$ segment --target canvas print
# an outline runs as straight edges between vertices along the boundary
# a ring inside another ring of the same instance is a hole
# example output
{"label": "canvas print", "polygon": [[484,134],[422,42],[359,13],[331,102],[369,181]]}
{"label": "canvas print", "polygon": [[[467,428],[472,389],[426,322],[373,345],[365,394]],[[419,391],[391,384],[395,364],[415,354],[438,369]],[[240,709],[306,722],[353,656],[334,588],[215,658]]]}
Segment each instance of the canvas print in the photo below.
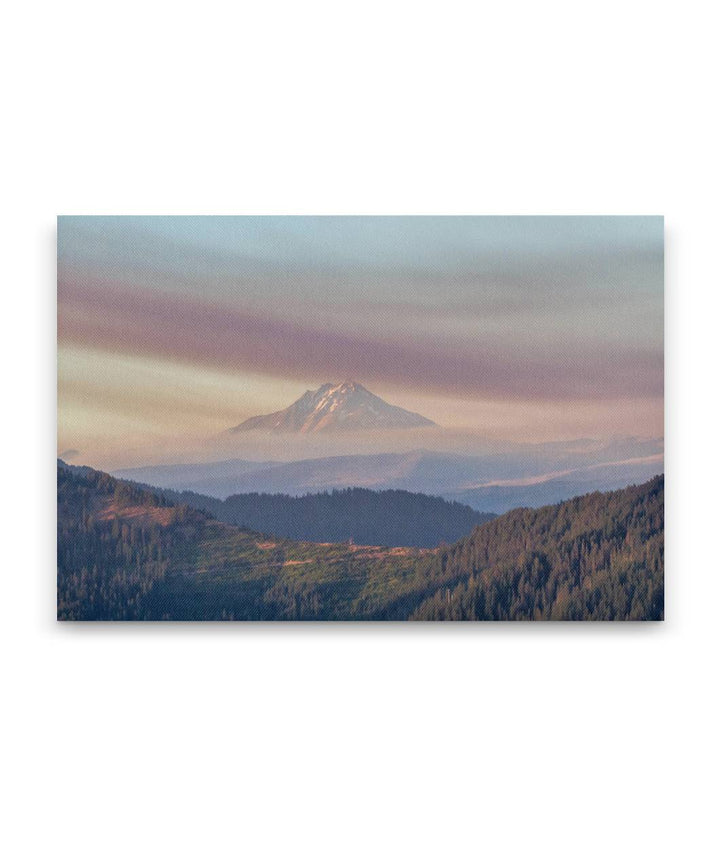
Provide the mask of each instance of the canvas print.
{"label": "canvas print", "polygon": [[663,310],[663,221],[661,217],[67,216],[58,218],[57,617],[69,621],[657,621],[664,617]]}

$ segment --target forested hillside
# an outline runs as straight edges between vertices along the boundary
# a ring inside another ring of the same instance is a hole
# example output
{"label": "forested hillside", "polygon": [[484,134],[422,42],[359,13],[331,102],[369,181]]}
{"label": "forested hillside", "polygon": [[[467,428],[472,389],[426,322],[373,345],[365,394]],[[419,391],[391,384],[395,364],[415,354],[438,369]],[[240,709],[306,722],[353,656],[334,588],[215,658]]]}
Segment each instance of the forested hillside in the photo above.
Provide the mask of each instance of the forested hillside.
{"label": "forested hillside", "polygon": [[412,618],[423,620],[476,620],[565,619],[573,620],[662,619],[664,607],[664,477],[660,476],[645,484],[606,494],[596,493],[537,510],[521,509],[511,511],[480,528],[440,555],[444,573],[465,578],[460,584],[436,593],[413,612]]}
{"label": "forested hillside", "polygon": [[225,524],[200,511],[90,469],[58,466],[58,618],[66,620],[176,620],[507,619],[660,619],[663,613],[663,479],[610,494],[595,494],[536,511],[520,510],[483,524],[452,547],[432,550],[298,542]]}
{"label": "forested hillside", "polygon": [[149,592],[164,578],[171,567],[181,567],[188,562],[208,519],[206,515],[183,506],[175,506],[161,497],[119,481],[104,473],[86,468],[59,466],[57,492],[58,617],[65,619],[130,619],[141,617],[142,607]]}
{"label": "forested hillside", "polygon": [[101,472],[58,464],[58,618],[68,620],[249,620],[405,618],[427,593],[448,580],[435,580],[436,554],[432,550],[297,542],[230,526],[186,506],[174,505],[158,494],[119,481]]}
{"label": "forested hillside", "polygon": [[219,520],[233,525],[264,531],[295,540],[322,542],[340,542],[352,540],[356,543],[390,546],[435,547],[444,542],[451,543],[470,533],[475,526],[494,518],[494,514],[478,512],[466,505],[427,495],[399,490],[376,491],[360,488],[350,488],[296,497],[280,494],[253,493],[234,495],[222,500],[189,491],[178,492],[159,488],[149,488],[166,498],[207,512]]}

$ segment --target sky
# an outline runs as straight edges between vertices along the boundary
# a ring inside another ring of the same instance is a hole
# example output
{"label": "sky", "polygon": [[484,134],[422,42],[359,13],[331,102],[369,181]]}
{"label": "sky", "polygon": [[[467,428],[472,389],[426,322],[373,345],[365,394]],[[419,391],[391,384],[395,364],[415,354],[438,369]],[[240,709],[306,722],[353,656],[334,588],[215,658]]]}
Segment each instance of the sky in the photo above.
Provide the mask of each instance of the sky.
{"label": "sky", "polygon": [[[307,390],[331,381],[356,380],[390,402],[424,414],[450,433],[525,442],[625,434],[663,436],[663,219],[657,217],[58,217],[58,451],[86,464],[121,466],[232,452],[224,432],[247,417],[284,408]],[[282,447],[262,452],[282,457]]]}

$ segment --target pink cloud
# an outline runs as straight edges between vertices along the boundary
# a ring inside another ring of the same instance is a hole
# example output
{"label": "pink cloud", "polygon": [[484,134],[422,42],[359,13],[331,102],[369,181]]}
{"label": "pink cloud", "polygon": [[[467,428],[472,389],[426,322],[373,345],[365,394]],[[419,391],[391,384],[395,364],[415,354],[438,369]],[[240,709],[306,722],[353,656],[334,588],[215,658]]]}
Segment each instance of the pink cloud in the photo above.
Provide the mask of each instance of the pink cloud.
{"label": "pink cloud", "polygon": [[541,346],[529,344],[521,329],[509,341],[454,342],[433,333],[432,325],[413,325],[416,332],[401,336],[385,334],[379,322],[374,336],[356,335],[314,322],[309,314],[292,321],[199,298],[153,292],[119,284],[98,287],[64,278],[58,284],[58,334],[60,342],[70,342],[121,352],[152,355],[233,369],[258,371],[301,380],[354,378],[363,382],[402,385],[422,391],[461,397],[535,398],[547,400],[655,397],[663,394],[663,357],[661,351],[594,343],[564,342],[560,331],[555,342]]}

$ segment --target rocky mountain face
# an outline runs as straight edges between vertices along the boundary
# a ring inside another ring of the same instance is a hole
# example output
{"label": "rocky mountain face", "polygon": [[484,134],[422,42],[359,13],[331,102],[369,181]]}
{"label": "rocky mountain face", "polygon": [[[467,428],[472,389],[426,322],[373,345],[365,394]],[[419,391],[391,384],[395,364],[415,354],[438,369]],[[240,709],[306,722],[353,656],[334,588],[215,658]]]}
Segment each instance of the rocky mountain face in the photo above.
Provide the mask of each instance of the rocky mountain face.
{"label": "rocky mountain face", "polygon": [[234,433],[254,430],[277,432],[310,433],[326,431],[377,430],[403,429],[432,426],[436,424],[421,415],[387,403],[358,383],[350,381],[337,384],[327,383],[315,391],[309,390],[288,408],[271,414],[252,417],[230,430]]}

